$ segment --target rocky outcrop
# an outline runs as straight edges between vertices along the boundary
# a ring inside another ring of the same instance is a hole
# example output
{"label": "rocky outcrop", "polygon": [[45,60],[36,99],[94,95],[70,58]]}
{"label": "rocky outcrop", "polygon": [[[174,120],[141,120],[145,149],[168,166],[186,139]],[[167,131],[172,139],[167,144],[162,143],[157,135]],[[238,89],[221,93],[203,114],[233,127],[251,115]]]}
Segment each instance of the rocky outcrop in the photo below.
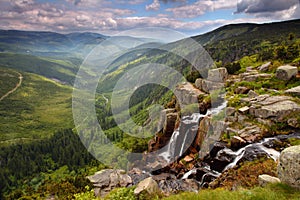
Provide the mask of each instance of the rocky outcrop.
{"label": "rocky outcrop", "polygon": [[287,81],[291,79],[297,75],[298,71],[297,67],[292,66],[288,65],[284,65],[286,66],[282,66],[278,68],[277,67],[276,73],[276,77],[279,79]]}
{"label": "rocky outcrop", "polygon": [[95,187],[94,192],[95,192],[95,196],[99,197],[103,197],[109,193],[112,189],[119,187],[126,187],[132,184],[132,180],[130,176],[126,174],[124,170],[105,169],[95,173],[94,175],[90,176],[87,177],[94,186]]}
{"label": "rocky outcrop", "polygon": [[199,95],[203,95],[204,93],[200,91],[200,90],[196,88],[190,83],[185,83],[176,87],[175,91],[174,92],[177,99],[182,106],[184,106],[194,104],[198,104],[198,101]]}
{"label": "rocky outcrop", "polygon": [[259,184],[262,188],[263,187],[269,184],[274,183],[279,183],[281,182],[279,178],[264,174],[263,175],[259,175],[258,178]]}
{"label": "rocky outcrop", "polygon": [[195,85],[198,89],[207,93],[209,93],[215,90],[223,88],[225,86],[224,82],[225,83],[228,77],[228,74],[226,68],[216,68],[218,69],[213,69],[208,71],[208,75],[207,79],[201,79],[201,78],[196,80]]}
{"label": "rocky outcrop", "polygon": [[300,146],[292,146],[282,151],[279,159],[278,170],[278,176],[281,181],[295,188],[300,189]]}
{"label": "rocky outcrop", "polygon": [[208,71],[208,75],[207,80],[214,82],[226,83],[224,82],[226,81],[228,77],[228,73],[226,68],[218,68],[216,69],[212,69]]}
{"label": "rocky outcrop", "polygon": [[296,86],[298,87],[295,87],[285,91],[286,94],[289,94],[295,96],[300,97],[300,86]]}
{"label": "rocky outcrop", "polygon": [[162,110],[160,116],[159,127],[163,127],[161,131],[152,139],[148,142],[148,151],[151,152],[155,151],[161,148],[167,144],[175,128],[178,117],[178,113],[174,111],[176,110],[174,109],[164,109],[166,110]]}

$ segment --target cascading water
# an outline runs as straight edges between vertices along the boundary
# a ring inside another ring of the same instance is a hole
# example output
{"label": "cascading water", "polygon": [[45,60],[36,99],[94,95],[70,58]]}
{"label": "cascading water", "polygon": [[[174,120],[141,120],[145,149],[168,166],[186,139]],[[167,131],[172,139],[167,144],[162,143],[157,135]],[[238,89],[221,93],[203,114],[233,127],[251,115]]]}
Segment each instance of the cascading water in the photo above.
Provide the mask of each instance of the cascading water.
{"label": "cascading water", "polygon": [[[164,152],[159,155],[165,159],[165,160],[169,162],[175,155],[179,156],[179,157],[183,155],[188,139],[188,138],[190,131],[197,131],[199,123],[199,122],[203,117],[215,114],[217,114],[221,111],[226,108],[227,104],[226,100],[225,102],[222,103],[222,104],[215,108],[208,109],[206,114],[194,113],[190,116],[184,116],[182,119],[180,127],[176,130],[173,133],[168,144],[167,143],[168,146],[167,151]],[[181,136],[183,135],[182,141],[179,140],[180,136]],[[176,149],[180,150],[179,151],[178,154],[175,153]]]}

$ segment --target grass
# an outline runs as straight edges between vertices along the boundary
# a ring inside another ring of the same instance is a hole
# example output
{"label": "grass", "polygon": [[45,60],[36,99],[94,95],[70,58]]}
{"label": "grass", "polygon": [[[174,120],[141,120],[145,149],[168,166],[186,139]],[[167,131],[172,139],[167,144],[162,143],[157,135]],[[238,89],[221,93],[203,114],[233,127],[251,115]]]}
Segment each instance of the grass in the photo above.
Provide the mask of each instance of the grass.
{"label": "grass", "polygon": [[19,81],[19,75],[16,71],[3,68],[0,68],[0,86],[1,90],[0,91],[0,98],[15,87]]}
{"label": "grass", "polygon": [[183,200],[181,199],[190,200],[279,200],[277,199],[284,200],[288,200],[286,199],[293,200],[300,199],[300,192],[294,189],[293,189],[286,185],[282,184],[273,184],[263,188],[257,187],[250,189],[245,189],[241,188],[235,191],[232,191],[220,188],[215,190],[211,190],[209,189],[200,191],[198,194],[194,193],[183,193],[165,198],[165,200]]}
{"label": "grass", "polygon": [[[21,86],[14,92],[0,102],[0,144],[9,143],[20,140],[28,140],[44,138],[52,134],[57,130],[65,128],[72,128],[73,124],[71,108],[71,97],[72,91],[70,87],[61,85],[53,81],[41,76],[28,73],[21,72],[24,78]],[[1,84],[1,91],[3,86],[2,84]],[[14,70],[8,70],[12,72]]]}

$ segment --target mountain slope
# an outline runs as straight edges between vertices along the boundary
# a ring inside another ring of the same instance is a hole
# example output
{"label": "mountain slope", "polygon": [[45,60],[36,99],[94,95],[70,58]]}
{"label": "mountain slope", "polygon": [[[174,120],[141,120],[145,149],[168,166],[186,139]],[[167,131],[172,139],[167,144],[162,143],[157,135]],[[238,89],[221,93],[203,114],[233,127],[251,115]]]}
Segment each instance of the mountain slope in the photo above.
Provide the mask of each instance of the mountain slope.
{"label": "mountain slope", "polygon": [[253,54],[264,49],[266,47],[268,48],[273,46],[277,46],[281,44],[292,33],[294,37],[299,38],[300,36],[300,20],[293,20],[289,21],[279,22],[274,23],[262,24],[239,24],[227,25],[205,34],[193,37],[197,41],[205,47],[212,57],[214,59],[217,61],[221,61],[224,63],[229,63],[238,60],[244,56]]}

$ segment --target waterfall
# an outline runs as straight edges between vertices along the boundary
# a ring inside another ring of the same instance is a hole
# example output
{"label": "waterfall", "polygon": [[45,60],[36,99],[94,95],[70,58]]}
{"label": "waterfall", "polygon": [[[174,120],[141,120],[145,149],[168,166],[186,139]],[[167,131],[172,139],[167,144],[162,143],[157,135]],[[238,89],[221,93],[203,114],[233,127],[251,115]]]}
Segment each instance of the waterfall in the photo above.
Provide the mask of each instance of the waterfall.
{"label": "waterfall", "polygon": [[[222,104],[215,108],[208,109],[206,114],[194,113],[189,116],[186,116],[182,117],[182,119],[180,127],[174,131],[169,141],[167,151],[164,152],[159,155],[164,158],[166,161],[170,162],[171,158],[174,158],[175,156],[179,156],[179,157],[183,155],[188,138],[189,135],[191,135],[190,130],[198,131],[194,128],[198,128],[200,119],[201,119],[206,116],[211,115],[217,114],[221,111],[226,108],[227,104],[225,100]],[[179,152],[175,152],[177,146],[179,150]],[[182,141],[179,140],[182,135],[183,139]],[[187,128],[187,130],[183,129]],[[183,132],[184,132],[184,136],[183,136]],[[178,155],[175,153],[179,153]]]}
{"label": "waterfall", "polygon": [[179,136],[179,131],[178,129],[174,131],[172,135],[168,144],[168,146],[167,151],[164,152],[159,155],[162,156],[165,160],[169,162],[171,158],[174,154],[176,141],[178,136]]}

